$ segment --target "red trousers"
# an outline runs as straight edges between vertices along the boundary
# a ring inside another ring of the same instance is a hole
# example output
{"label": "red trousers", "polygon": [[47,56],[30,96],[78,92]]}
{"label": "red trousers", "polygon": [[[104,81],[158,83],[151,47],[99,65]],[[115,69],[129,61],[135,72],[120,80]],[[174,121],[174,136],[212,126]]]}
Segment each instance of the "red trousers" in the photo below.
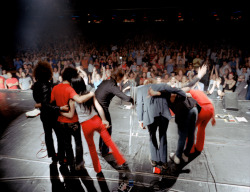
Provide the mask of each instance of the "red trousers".
{"label": "red trousers", "polygon": [[196,148],[200,153],[203,149],[205,140],[205,129],[208,123],[213,116],[214,112],[214,108],[212,104],[207,104],[200,107],[202,107],[202,108],[198,116],[198,119],[196,123],[197,130],[196,141],[193,146],[190,152],[190,153],[194,153]]}
{"label": "red trousers", "polygon": [[112,140],[110,135],[105,127],[102,123],[102,121],[100,117],[96,115],[92,118],[86,121],[81,123],[82,128],[86,141],[88,145],[93,164],[94,168],[94,169],[98,174],[101,170],[101,167],[99,159],[97,153],[95,144],[93,139],[94,131],[100,132],[99,133],[100,135],[106,145],[112,150],[114,158],[116,159],[118,165],[121,165],[126,162],[125,161],[124,157],[122,156],[114,142]]}

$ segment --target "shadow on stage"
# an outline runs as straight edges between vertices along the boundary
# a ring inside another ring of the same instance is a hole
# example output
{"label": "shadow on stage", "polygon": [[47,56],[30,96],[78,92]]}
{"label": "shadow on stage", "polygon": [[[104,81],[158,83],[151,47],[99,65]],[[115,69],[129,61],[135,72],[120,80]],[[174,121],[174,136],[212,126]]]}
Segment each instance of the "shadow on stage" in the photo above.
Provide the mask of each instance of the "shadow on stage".
{"label": "shadow on stage", "polygon": [[[80,170],[75,170],[74,172],[70,172],[69,168],[65,165],[61,165],[58,170],[57,164],[50,164],[50,175],[52,187],[52,192],[59,192],[57,191],[64,192],[85,192],[85,190],[82,184],[86,187],[87,191],[96,192],[98,191],[94,185],[94,181],[89,175],[86,169],[82,167]],[[100,187],[101,191],[109,191],[105,178],[101,178],[103,179],[98,179],[98,183]],[[63,178],[63,183],[60,179],[59,174],[59,170]]]}

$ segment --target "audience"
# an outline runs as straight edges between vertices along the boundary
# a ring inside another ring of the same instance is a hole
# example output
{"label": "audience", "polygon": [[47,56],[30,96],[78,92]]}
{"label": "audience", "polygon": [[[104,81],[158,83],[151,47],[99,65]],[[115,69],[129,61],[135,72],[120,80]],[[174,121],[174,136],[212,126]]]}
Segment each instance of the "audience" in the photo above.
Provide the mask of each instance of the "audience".
{"label": "audience", "polygon": [[235,92],[238,93],[238,99],[240,100],[244,100],[246,99],[247,91],[248,84],[247,83],[245,80],[245,76],[244,75],[240,75],[239,77],[238,75],[238,80],[237,80]]}
{"label": "audience", "polygon": [[28,75],[27,77],[25,72],[22,72],[21,74],[21,78],[19,78],[19,86],[21,90],[27,90],[31,89],[33,82],[32,84],[32,80]]}
{"label": "audience", "polygon": [[13,78],[11,72],[7,72],[8,78],[6,80],[6,85],[8,89],[18,89],[18,84],[19,86],[18,79],[14,77]]}
{"label": "audience", "polygon": [[[207,93],[210,98],[217,99],[222,98],[225,92],[237,90],[240,95],[239,98],[246,99],[242,91],[247,91],[247,84],[250,73],[250,56],[248,52],[241,49],[241,47],[232,46],[226,42],[218,42],[213,45],[202,42],[197,43],[193,42],[169,41],[160,39],[156,40],[146,35],[137,36],[131,39],[122,42],[116,45],[101,45],[97,41],[89,42],[85,41],[80,35],[76,35],[73,39],[68,39],[66,33],[52,38],[56,40],[36,42],[44,44],[39,46],[41,47],[31,50],[20,49],[16,54],[11,68],[7,70],[11,77],[6,78],[6,70],[4,71],[1,64],[1,77],[1,83],[3,88],[5,84],[7,88],[13,87],[10,81],[15,81],[14,88],[18,88],[18,83],[15,79],[20,80],[19,88],[23,89],[22,73],[25,73],[26,78],[31,77],[33,83],[34,81],[31,75],[34,67],[39,60],[49,61],[53,69],[53,86],[61,82],[61,75],[64,69],[69,66],[76,67],[83,77],[86,84],[96,88],[100,84],[102,80],[110,79],[111,73],[115,68],[121,68],[126,72],[128,80],[135,83],[136,86],[145,84],[145,80],[152,78],[162,83],[167,83],[174,87],[182,87],[182,85],[191,80],[197,74],[197,70],[202,64],[206,64],[210,70],[201,82],[198,83],[192,88],[201,90]],[[246,85],[243,85],[242,80],[243,78]]]}

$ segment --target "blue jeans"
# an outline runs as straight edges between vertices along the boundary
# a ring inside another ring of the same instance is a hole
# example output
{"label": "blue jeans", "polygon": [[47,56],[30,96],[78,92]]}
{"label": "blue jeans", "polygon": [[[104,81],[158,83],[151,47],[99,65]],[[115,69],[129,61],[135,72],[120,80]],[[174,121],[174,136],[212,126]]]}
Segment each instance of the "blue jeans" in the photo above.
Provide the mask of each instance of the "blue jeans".
{"label": "blue jeans", "polygon": [[[248,82],[248,87],[246,96],[246,100],[250,100],[250,84]],[[250,80],[249,79],[249,81],[250,81]]]}
{"label": "blue jeans", "polygon": [[[167,130],[169,122],[170,121],[166,118],[162,116],[157,116],[159,117],[155,117],[154,121],[152,124],[148,125],[148,129],[150,138],[150,144],[151,160],[158,162],[166,163],[167,161]],[[158,126],[159,128],[159,137],[160,145],[158,146],[156,137],[156,133]]]}
{"label": "blue jeans", "polygon": [[[190,109],[186,117],[183,117],[182,122],[178,123],[178,132],[179,136],[177,148],[176,152],[176,156],[181,159],[183,151],[186,156],[189,156],[191,148],[192,148],[194,141],[194,134],[196,126],[196,123],[198,115],[198,111],[196,107],[195,107],[191,109]],[[186,147],[184,152],[184,149],[186,141],[186,138],[188,138],[188,141]]]}

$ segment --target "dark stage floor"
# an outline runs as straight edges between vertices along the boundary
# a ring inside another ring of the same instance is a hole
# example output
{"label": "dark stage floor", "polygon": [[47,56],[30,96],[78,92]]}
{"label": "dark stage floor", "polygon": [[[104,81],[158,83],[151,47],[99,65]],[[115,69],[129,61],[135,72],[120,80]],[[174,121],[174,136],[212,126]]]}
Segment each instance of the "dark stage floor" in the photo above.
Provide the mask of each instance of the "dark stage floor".
{"label": "dark stage floor", "polygon": [[[204,151],[197,157],[183,168],[183,171],[177,177],[173,177],[157,175],[152,173],[152,169],[149,159],[148,132],[139,128],[136,115],[132,110],[120,108],[120,99],[115,97],[112,102],[110,108],[113,124],[113,130],[112,137],[126,158],[131,169],[131,173],[119,173],[108,160],[112,160],[112,156],[104,158],[99,156],[105,178],[105,180],[99,181],[97,180],[85,139],[82,136],[84,149],[84,158],[86,162],[86,170],[79,171],[74,177],[67,176],[67,169],[58,165],[51,165],[51,160],[46,157],[46,152],[44,144],[44,138],[42,124],[39,116],[34,118],[26,118],[25,112],[33,109],[34,103],[32,96],[32,92],[10,91],[0,91],[0,119],[1,123],[0,158],[0,190],[6,192],[46,192],[65,191],[65,186],[67,191],[117,191],[121,182],[125,179],[125,182],[132,181],[134,186],[131,191],[162,191],[211,192],[218,191],[233,192],[237,191],[244,192],[250,191],[250,113],[250,101],[239,101],[239,111],[235,111],[223,110],[222,104],[220,100],[215,100],[216,114],[233,115],[233,117],[245,117],[248,122],[227,122],[223,119],[217,119],[217,125],[213,128],[210,122],[206,130],[206,139]],[[168,153],[176,150],[177,142],[177,130],[173,119],[171,119],[167,133],[168,135]],[[94,137],[97,145],[99,135],[96,133]]]}

